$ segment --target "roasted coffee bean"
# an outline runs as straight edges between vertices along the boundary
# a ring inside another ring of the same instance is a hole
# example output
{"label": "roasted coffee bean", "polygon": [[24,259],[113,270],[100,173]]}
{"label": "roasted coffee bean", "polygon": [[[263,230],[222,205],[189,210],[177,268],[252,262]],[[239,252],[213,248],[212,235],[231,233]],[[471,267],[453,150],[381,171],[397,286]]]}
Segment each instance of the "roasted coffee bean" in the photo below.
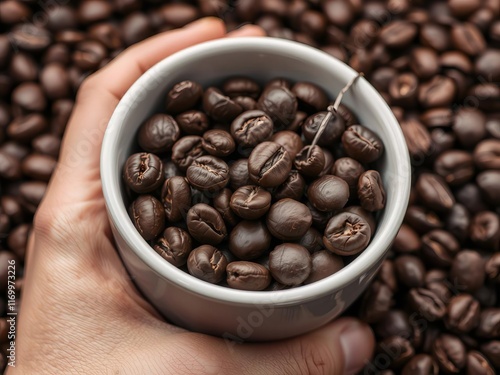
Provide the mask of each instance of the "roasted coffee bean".
{"label": "roasted coffee bean", "polygon": [[266,214],[271,205],[271,195],[269,192],[258,186],[252,185],[248,185],[239,188],[231,195],[230,205],[231,209],[239,216],[244,219],[252,220],[257,219]]}
{"label": "roasted coffee bean", "polygon": [[378,159],[383,152],[383,144],[377,135],[367,128],[360,125],[354,125],[346,129],[342,136],[342,143],[347,154],[349,156],[362,163],[369,163]]}
{"label": "roasted coffee bean", "polygon": [[[332,148],[334,142],[340,139],[345,129],[345,120],[338,114],[333,114],[324,128],[320,136],[317,140],[318,145]],[[302,132],[307,141],[311,142],[314,140],[319,129],[328,112],[322,111],[308,117],[304,122],[302,126]]]}
{"label": "roasted coffee bean", "polygon": [[180,267],[186,264],[188,256],[192,249],[192,241],[190,235],[182,229],[177,227],[168,227],[158,239],[153,247],[153,249],[167,261],[177,267]]}
{"label": "roasted coffee bean", "polygon": [[330,151],[325,148],[321,148],[324,155],[325,160],[325,164],[322,171],[319,174],[319,176],[323,176],[331,173],[335,159],[333,155]]}
{"label": "roasted coffee bean", "polygon": [[[325,110],[328,105],[329,100],[326,94],[322,88],[312,83],[308,82],[298,82],[292,86],[291,91],[296,97],[298,101],[299,108],[306,111],[320,111]],[[307,18],[306,14],[301,16],[303,20]]]}
{"label": "roasted coffee bean", "polygon": [[224,94],[232,98],[243,96],[250,97],[254,99],[258,99],[260,92],[260,88],[259,84],[255,81],[247,77],[234,77],[225,81],[222,86],[222,90]]}
{"label": "roasted coffee bean", "polygon": [[377,352],[382,355],[386,355],[390,353],[391,367],[399,367],[404,364],[415,355],[415,351],[411,343],[407,339],[397,336],[390,336],[379,343],[377,347]]}
{"label": "roasted coffee bean", "polygon": [[24,23],[14,27],[9,34],[9,38],[11,42],[16,49],[19,49],[32,52],[37,52],[42,50],[49,46],[51,42],[51,35],[49,31],[32,23]]}
{"label": "roasted coffee bean", "polygon": [[440,65],[438,55],[434,50],[430,48],[420,47],[415,47],[411,52],[410,59],[410,67],[413,72],[419,79],[424,80],[428,79],[439,73]]}
{"label": "roasted coffee bean", "polygon": [[420,85],[418,92],[418,99],[420,104],[425,108],[430,108],[448,106],[451,104],[456,94],[456,86],[452,79],[445,76],[436,75],[427,82]]}
{"label": "roasted coffee bean", "polygon": [[386,285],[378,281],[376,281],[368,285],[368,291],[364,296],[361,302],[360,316],[365,322],[372,323],[380,321],[384,315],[388,312],[394,303],[393,298],[393,291]]}
{"label": "roasted coffee bean", "polygon": [[269,250],[272,238],[270,233],[263,221],[247,221],[245,220],[238,223],[231,232],[229,236],[229,249],[238,259],[247,260],[257,259]]}
{"label": "roasted coffee bean", "polygon": [[480,110],[469,108],[467,109],[460,109],[455,113],[453,125],[453,131],[457,137],[457,139],[464,147],[469,149],[473,147],[486,136],[486,117]]}
{"label": "roasted coffee bean", "polygon": [[440,319],[444,317],[446,313],[446,306],[440,297],[436,293],[429,289],[421,288],[414,288],[410,289],[408,293],[409,303],[413,311],[417,311],[426,319],[430,321],[434,321]]}
{"label": "roasted coffee bean", "polygon": [[479,323],[480,305],[478,301],[468,294],[461,294],[453,297],[449,302],[447,309],[447,315],[445,320],[446,326],[450,329],[455,330],[459,332],[466,333],[477,327]]}
{"label": "roasted coffee bean", "polygon": [[393,336],[397,336],[407,338],[413,338],[415,326],[411,324],[407,313],[399,309],[392,309],[389,311],[387,311],[377,323],[374,328],[376,334],[380,337],[384,339]]}
{"label": "roasted coffee bean", "polygon": [[406,120],[401,123],[401,128],[409,151],[412,164],[417,165],[421,165],[426,158],[431,155],[432,139],[430,134],[426,127],[418,121],[414,119]]}
{"label": "roasted coffee bean", "polygon": [[174,176],[166,179],[163,185],[161,193],[161,198],[165,211],[166,219],[170,222],[177,222],[185,218],[189,209],[191,206],[191,198],[192,198],[190,186],[184,177],[178,176]]}
{"label": "roasted coffee bean", "polygon": [[371,238],[371,231],[370,227],[364,218],[356,214],[348,212],[343,212],[334,216],[329,220],[324,233],[323,242],[326,248],[335,254],[345,256],[358,254],[366,248]]}
{"label": "roasted coffee bean", "polygon": [[209,127],[209,122],[208,118],[206,114],[200,111],[196,110],[188,110],[188,111],[178,114],[175,118],[179,126],[184,133],[191,135],[202,135]]}
{"label": "roasted coffee bean", "polygon": [[441,212],[446,212],[450,210],[455,203],[455,198],[445,182],[440,176],[428,173],[422,173],[417,180],[416,185],[416,191],[421,201],[429,208]]}
{"label": "roasted coffee bean", "polygon": [[452,26],[451,31],[451,40],[454,47],[470,56],[475,56],[483,52],[486,48],[486,44],[484,38],[481,33],[475,25],[471,23],[465,22],[463,23],[456,23]]}
{"label": "roasted coffee bean", "polygon": [[308,207],[300,202],[287,198],[278,201],[271,206],[267,215],[266,221],[268,229],[273,235],[275,237],[285,241],[296,240],[305,234],[312,224],[312,216]]}
{"label": "roasted coffee bean", "polygon": [[31,231],[31,224],[22,224],[12,228],[8,237],[7,238],[7,246],[19,259],[23,260],[25,257],[28,241],[30,237]]}
{"label": "roasted coffee bean", "polygon": [[498,339],[500,336],[500,308],[496,307],[488,308],[482,310],[479,319],[479,324],[475,332],[478,337],[488,339]]}
{"label": "roasted coffee bean", "polygon": [[500,206],[500,196],[498,193],[500,186],[500,170],[489,170],[481,173],[477,175],[476,180],[477,184],[487,201],[496,206]]}
{"label": "roasted coffee bean", "polygon": [[419,354],[412,357],[409,361],[404,367],[402,371],[402,375],[438,375],[439,371],[439,368],[437,364],[430,355],[424,354]]}
{"label": "roasted coffee bean", "polygon": [[273,122],[267,114],[259,110],[252,110],[244,112],[234,119],[231,125],[231,134],[240,147],[250,149],[265,141],[269,140],[271,138],[273,131]]}
{"label": "roasted coffee bean", "polygon": [[41,70],[40,75],[40,82],[43,89],[48,98],[52,100],[58,99],[70,96],[71,90],[71,83],[67,72],[61,64],[57,63],[51,63],[53,64],[48,64]]}
{"label": "roasted coffee bean", "polygon": [[78,10],[79,19],[83,23],[91,23],[109,18],[113,10],[111,4],[105,1],[99,0],[89,0],[81,4]]}
{"label": "roasted coffee bean", "polygon": [[483,211],[476,214],[472,219],[470,226],[470,238],[477,247],[498,252],[500,245],[500,219],[498,215],[490,211]]}
{"label": "roasted coffee bean", "polygon": [[422,237],[422,255],[433,265],[440,267],[446,267],[450,266],[454,256],[460,251],[460,244],[451,234],[446,231],[437,229],[429,232]]}
{"label": "roasted coffee bean", "polygon": [[401,255],[396,258],[395,262],[395,269],[399,280],[405,285],[410,288],[418,288],[424,286],[425,276],[425,267],[422,261],[417,257],[413,255]]}
{"label": "roasted coffee bean", "polygon": [[220,213],[226,224],[226,226],[231,227],[235,226],[239,220],[235,213],[233,211],[230,206],[230,202],[232,194],[231,190],[227,188],[223,188],[214,198],[213,201],[213,205],[216,210]]}
{"label": "roasted coffee bean", "polygon": [[44,196],[47,189],[47,183],[40,181],[27,181],[21,183],[18,188],[19,194],[19,198],[20,202],[25,209],[29,212],[33,214],[36,210]]}
{"label": "roasted coffee bean", "polygon": [[31,17],[32,13],[28,5],[21,2],[15,1],[3,1],[0,5],[0,22],[7,24],[16,24],[21,22]]}
{"label": "roasted coffee bean", "polygon": [[386,195],[382,180],[380,174],[374,170],[369,170],[361,174],[358,181],[358,189],[357,194],[360,201],[361,207],[370,212],[381,210],[385,207]]}
{"label": "roasted coffee bean", "polygon": [[35,113],[24,116],[17,117],[9,124],[6,130],[7,135],[13,140],[21,142],[28,142],[32,140],[32,139],[46,130],[48,126],[46,119],[42,115]]}
{"label": "roasted coffee bean", "polygon": [[296,200],[300,200],[304,192],[306,185],[306,183],[304,179],[298,172],[292,171],[287,178],[283,184],[274,189],[273,193],[275,199],[280,200],[286,198],[288,198]]}
{"label": "roasted coffee bean", "polygon": [[107,51],[104,45],[97,41],[91,40],[84,40],[76,45],[72,57],[74,64],[79,68],[83,70],[92,70],[98,68],[107,55]]}
{"label": "roasted coffee bean", "polygon": [[365,170],[363,166],[359,162],[352,158],[348,157],[344,157],[336,160],[333,165],[331,172],[334,175],[344,180],[349,186],[351,193],[357,193],[358,181],[360,177]]}
{"label": "roasted coffee bean", "polygon": [[420,233],[425,233],[431,230],[435,229],[439,229],[443,227],[443,224],[439,217],[432,211],[428,211],[422,207],[413,205],[408,207],[405,217],[405,221],[413,228]]}
{"label": "roasted coffee bean", "polygon": [[212,207],[204,203],[198,203],[189,209],[186,220],[189,232],[194,239],[203,244],[216,245],[223,241],[227,234],[226,226],[219,212]]}
{"label": "roasted coffee bean", "polygon": [[500,368],[500,340],[495,340],[482,344],[480,348],[482,353],[483,353],[487,356],[490,361],[496,368]]}
{"label": "roasted coffee bean", "polygon": [[433,345],[433,355],[441,370],[447,373],[459,373],[465,367],[467,358],[466,355],[466,348],[460,339],[455,336],[447,334],[440,334],[435,341]]}
{"label": "roasted coffee bean", "polygon": [[256,183],[264,187],[275,187],[283,183],[287,178],[291,170],[292,160],[288,153],[284,148],[284,147],[274,142],[263,142],[254,148],[248,159],[248,170],[250,179]]}
{"label": "roasted coffee bean", "polygon": [[486,262],[485,269],[488,278],[493,281],[500,282],[500,253],[497,252],[492,255],[490,259]]}
{"label": "roasted coffee bean", "polygon": [[422,123],[429,128],[447,128],[451,126],[454,120],[454,116],[452,110],[448,108],[435,108],[424,111],[419,118]]}
{"label": "roasted coffee bean", "polygon": [[475,351],[470,351],[467,355],[467,364],[466,366],[467,374],[491,375],[495,375],[495,370],[489,363],[485,357],[479,352]]}
{"label": "roasted coffee bean", "polygon": [[497,82],[500,78],[500,71],[496,63],[500,57],[500,50],[496,49],[488,49],[483,53],[479,56],[475,62],[474,70],[477,75],[484,78],[490,82]]}
{"label": "roasted coffee bean", "polygon": [[32,154],[24,158],[21,164],[21,168],[24,175],[36,180],[49,181],[50,178],[56,167],[57,163],[56,159],[50,156],[37,154]]}
{"label": "roasted coffee bean", "polygon": [[40,112],[44,111],[47,105],[47,101],[44,93],[40,85],[36,83],[31,82],[27,82],[19,85],[13,90],[11,98],[15,109],[18,115],[20,115],[31,112]]}
{"label": "roasted coffee bean", "polygon": [[248,159],[238,159],[231,164],[229,169],[230,183],[232,189],[235,190],[240,187],[247,185],[251,185],[252,181],[249,176],[248,165]]}
{"label": "roasted coffee bean", "polygon": [[284,243],[277,246],[269,253],[269,269],[274,279],[282,284],[292,286],[301,284],[308,278],[312,270],[312,261],[309,252],[303,247],[297,244],[289,243]]}
{"label": "roasted coffee bean", "polygon": [[142,40],[147,38],[153,34],[153,29],[150,20],[146,15],[139,12],[134,12],[126,16],[120,26],[120,33],[125,46],[129,46]]}
{"label": "roasted coffee bean", "polygon": [[416,103],[419,86],[418,78],[412,73],[403,73],[394,77],[389,84],[388,91],[393,105],[398,105],[404,108],[410,108],[414,107]]}
{"label": "roasted coffee bean", "polygon": [[418,31],[417,27],[413,24],[409,22],[396,20],[391,22],[390,22],[383,27],[380,32],[379,37],[383,44],[390,48],[400,48],[408,45],[412,42],[416,35]]}
{"label": "roasted coffee bean", "polygon": [[151,192],[161,186],[164,180],[162,161],[155,155],[150,153],[149,153],[137,153],[130,156],[125,163],[123,170],[123,177],[125,182],[129,188],[138,193],[146,193]]}
{"label": "roasted coffee bean", "polygon": [[186,80],[178,83],[169,91],[166,97],[166,111],[172,114],[177,114],[188,110],[193,108],[200,101],[203,94],[203,89],[198,83],[191,81]]}
{"label": "roasted coffee bean", "polygon": [[452,208],[447,217],[445,225],[447,230],[457,239],[460,241],[464,241],[468,235],[470,223],[470,215],[468,211],[463,204],[457,203]]}
{"label": "roasted coffee bean", "polygon": [[472,183],[468,183],[456,189],[454,194],[458,202],[465,206],[468,211],[472,214],[482,211],[487,210],[488,208],[484,200],[484,195],[481,191],[478,185]]}
{"label": "roasted coffee bean", "polygon": [[229,123],[235,119],[243,110],[241,106],[233,101],[232,99],[227,96],[223,95],[219,89],[213,87],[209,87],[205,92],[203,96],[203,109],[213,120],[218,121],[225,123]]}
{"label": "roasted coffee bean", "polygon": [[213,246],[207,245],[203,245],[194,249],[193,249],[189,255],[187,262],[187,267],[190,274],[197,278],[210,283],[217,283],[224,279],[226,274],[227,260],[223,254]]}
{"label": "roasted coffee bean", "polygon": [[439,155],[434,164],[434,171],[441,176],[449,185],[454,186],[463,184],[471,180],[474,174],[474,166],[472,156],[469,152],[458,150],[451,150],[443,152],[441,155]]}
{"label": "roasted coffee bean", "polygon": [[304,282],[304,284],[309,284],[318,281],[327,277],[335,273],[344,267],[343,259],[339,256],[333,254],[329,251],[325,250],[314,252],[311,256],[312,265],[311,271],[308,277]]}
{"label": "roasted coffee bean", "polygon": [[494,139],[488,139],[483,141],[482,141],[475,147],[473,155],[474,162],[476,167],[483,170],[492,169],[500,170],[500,140]]}
{"label": "roasted coffee bean", "polygon": [[199,17],[199,10],[195,7],[189,4],[179,3],[173,4],[166,4],[157,9],[157,11],[153,14],[156,15],[156,20],[153,20],[157,27],[160,27],[164,25],[168,25],[174,28],[179,28],[184,26],[193,21]]}
{"label": "roasted coffee bean", "polygon": [[236,103],[242,107],[243,111],[257,110],[257,101],[254,99],[250,97],[242,96],[237,96],[239,97],[234,97],[232,100]]}
{"label": "roasted coffee bean", "polygon": [[279,144],[284,147],[291,157],[295,158],[298,153],[302,150],[303,146],[303,142],[299,134],[294,131],[288,130],[284,130],[276,133],[272,136],[271,140],[274,142]]}
{"label": "roasted coffee bean", "polygon": [[202,148],[208,153],[214,156],[220,157],[224,157],[228,156],[234,152],[236,146],[234,140],[228,132],[223,130],[217,129],[213,129],[205,132],[203,135]]}
{"label": "roasted coffee bean", "polygon": [[19,180],[22,176],[22,172],[21,163],[18,159],[11,155],[5,152],[0,150],[0,178],[8,180]]}
{"label": "roasted coffee bean", "polygon": [[348,206],[343,209],[344,212],[348,212],[356,214],[362,217],[368,224],[370,228],[371,232],[371,233],[372,238],[376,230],[376,223],[374,217],[371,213],[364,209],[360,206]]}
{"label": "roasted coffee bean", "polygon": [[141,195],[134,201],[130,207],[129,212],[132,221],[141,236],[146,240],[151,240],[157,237],[165,228],[165,213],[162,204],[157,199],[150,195]]}
{"label": "roasted coffee bean", "polygon": [[170,152],[174,143],[180,138],[180,129],[176,122],[171,116],[163,114],[155,114],[143,123],[139,129],[137,136],[138,143],[143,150],[152,153],[161,153]]}
{"label": "roasted coffee bean", "polygon": [[302,246],[306,248],[311,254],[319,251],[323,249],[324,247],[321,233],[313,227],[312,227],[307,230],[307,232],[299,239],[298,243]]}
{"label": "roasted coffee bean", "polygon": [[340,211],[345,205],[349,198],[349,186],[344,180],[338,177],[330,175],[326,175],[317,179],[308,186],[307,195],[310,203],[319,211]]}
{"label": "roasted coffee bean", "polygon": [[271,87],[266,87],[258,100],[258,108],[270,116],[274,124],[276,130],[282,130],[292,123],[296,115],[298,103],[297,104],[297,99],[293,93],[287,88],[283,86],[280,87],[276,86]]}
{"label": "roasted coffee bean", "polygon": [[115,50],[120,49],[123,45],[121,38],[120,31],[118,27],[112,23],[106,22],[94,25],[89,28],[89,35],[94,39],[98,41],[102,44],[107,48],[111,50]]}
{"label": "roasted coffee bean", "polygon": [[412,229],[412,227],[406,224],[402,224],[396,237],[393,243],[392,248],[399,253],[414,253],[420,250],[422,245],[422,241],[418,234]]}
{"label": "roasted coffee bean", "polygon": [[226,269],[227,273],[227,283],[232,288],[246,290],[263,290],[268,287],[272,279],[269,270],[265,267],[257,263],[245,261],[236,261],[228,264]]}
{"label": "roasted coffee bean", "polygon": [[464,250],[459,252],[453,260],[450,272],[450,280],[454,288],[460,291],[469,292],[473,292],[479,289],[483,285],[485,278],[484,260],[478,252],[471,250]]}
{"label": "roasted coffee bean", "polygon": [[308,145],[303,148],[300,152],[296,154],[294,161],[294,165],[297,170],[303,175],[309,177],[316,177],[320,175],[324,168],[326,163],[324,151],[320,147],[316,145],[312,146]]}
{"label": "roasted coffee bean", "polygon": [[173,145],[172,150],[172,160],[177,166],[177,167],[183,171],[187,170],[187,169],[195,159],[205,154],[205,152],[202,146],[203,141],[202,137],[198,136],[186,136],[181,138]]}
{"label": "roasted coffee bean", "polygon": [[186,177],[189,183],[198,190],[203,191],[215,192],[225,187],[229,181],[229,168],[224,161],[216,157],[206,155],[208,156],[201,156],[195,159],[188,168],[186,172]]}

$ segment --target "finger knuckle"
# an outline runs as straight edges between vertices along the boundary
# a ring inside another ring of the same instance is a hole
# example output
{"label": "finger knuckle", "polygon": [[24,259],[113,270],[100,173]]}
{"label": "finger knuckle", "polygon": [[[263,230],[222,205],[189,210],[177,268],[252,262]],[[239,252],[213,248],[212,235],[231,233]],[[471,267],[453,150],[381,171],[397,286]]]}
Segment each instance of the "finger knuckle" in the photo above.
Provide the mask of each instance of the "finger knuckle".
{"label": "finger knuckle", "polygon": [[334,371],[337,369],[335,358],[326,344],[304,341],[299,341],[299,344],[295,348],[292,356],[297,362],[300,374],[309,375],[334,375],[338,373]]}

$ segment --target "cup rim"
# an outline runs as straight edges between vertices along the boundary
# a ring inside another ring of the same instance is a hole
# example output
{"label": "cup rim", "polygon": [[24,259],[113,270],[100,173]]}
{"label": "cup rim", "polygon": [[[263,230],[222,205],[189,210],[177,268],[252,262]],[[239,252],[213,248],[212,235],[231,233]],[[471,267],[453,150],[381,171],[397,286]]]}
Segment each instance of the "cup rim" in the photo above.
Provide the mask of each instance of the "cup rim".
{"label": "cup rim", "polygon": [[409,201],[411,178],[410,160],[405,140],[398,122],[387,104],[371,84],[365,78],[360,78],[356,83],[358,90],[366,90],[368,96],[375,101],[386,126],[390,128],[389,141],[393,146],[395,152],[388,157],[397,157],[397,171],[398,175],[396,193],[393,198],[402,204],[394,205],[392,210],[384,213],[388,218],[384,226],[378,228],[368,247],[349,264],[335,274],[311,284],[279,291],[245,291],[212,284],[200,280],[162,259],[140,235],[129,218],[125,205],[118,197],[120,193],[119,182],[114,178],[113,159],[117,157],[117,139],[121,125],[131,109],[139,93],[151,83],[155,82],[156,72],[165,70],[171,65],[213,54],[244,49],[257,50],[261,49],[270,52],[286,50],[288,56],[293,55],[308,56],[311,60],[323,62],[330,65],[344,77],[346,82],[358,73],[339,60],[317,49],[300,43],[276,38],[249,37],[220,39],[199,44],[180,51],[160,61],[140,77],[125,94],[118,104],[107,126],[102,144],[100,166],[103,193],[110,221],[128,247],[153,271],[177,286],[206,298],[243,305],[291,305],[319,298],[343,287],[356,279],[361,283],[364,278],[370,276],[367,271],[384,257],[396,235],[402,222]]}

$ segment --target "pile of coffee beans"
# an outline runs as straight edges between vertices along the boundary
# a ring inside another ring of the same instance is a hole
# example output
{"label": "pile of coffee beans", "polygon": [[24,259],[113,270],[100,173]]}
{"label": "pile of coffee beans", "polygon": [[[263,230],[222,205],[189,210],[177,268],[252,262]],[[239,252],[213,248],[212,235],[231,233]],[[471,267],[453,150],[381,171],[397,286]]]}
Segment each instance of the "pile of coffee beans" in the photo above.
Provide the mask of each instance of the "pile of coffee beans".
{"label": "pile of coffee beans", "polygon": [[166,95],[164,111],[154,114],[141,125],[137,133],[138,152],[128,157],[123,169],[123,181],[131,193],[130,216],[138,231],[165,260],[178,267],[186,267],[190,274],[205,281],[245,290],[277,290],[311,283],[331,275],[343,267],[344,257],[357,255],[367,247],[376,229],[373,213],[385,208],[385,192],[379,172],[370,168],[382,155],[384,148],[380,138],[366,127],[359,125],[355,116],[347,107],[329,107],[329,99],[323,88],[308,82],[293,82],[278,78],[266,83],[264,87],[249,77],[231,77],[220,87],[204,88],[194,81],[183,81],[174,85]]}
{"label": "pile of coffee beans", "polygon": [[[346,314],[364,319],[375,329],[379,351],[361,374],[433,374],[440,373],[491,374],[500,371],[499,309],[500,305],[498,232],[500,178],[498,159],[500,136],[500,5],[498,0],[89,0],[70,1],[2,0],[0,8],[0,265],[11,259],[18,259],[16,291],[22,291],[22,263],[33,214],[45,191],[47,181],[56,162],[61,138],[73,106],[76,91],[85,77],[106,64],[129,45],[161,31],[180,27],[200,17],[209,15],[224,18],[230,31],[243,23],[254,23],[264,28],[269,36],[291,39],[317,47],[365,73],[366,77],[382,94],[399,120],[409,148],[414,171],[412,201],[403,227],[377,278],[364,295]],[[0,273],[0,367],[5,363],[5,349],[7,268],[1,267]],[[430,299],[416,299],[413,289],[431,290],[440,302],[441,314],[427,315]],[[473,314],[470,326],[450,324],[450,316],[468,316],[465,311]],[[418,275],[416,283],[408,283],[408,270]],[[472,288],[459,278],[457,274],[475,281]]]}

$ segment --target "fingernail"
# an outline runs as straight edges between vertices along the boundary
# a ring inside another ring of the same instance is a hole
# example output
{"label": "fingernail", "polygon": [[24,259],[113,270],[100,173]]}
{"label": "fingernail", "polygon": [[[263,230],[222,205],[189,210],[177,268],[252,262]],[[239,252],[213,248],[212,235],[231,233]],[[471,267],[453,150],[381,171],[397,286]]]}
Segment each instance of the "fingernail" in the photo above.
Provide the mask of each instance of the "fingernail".
{"label": "fingernail", "polygon": [[365,346],[369,338],[367,335],[367,328],[359,322],[352,322],[345,326],[340,333],[340,343],[344,354],[345,362],[345,369],[344,374],[349,375],[355,374],[363,368],[364,364],[364,357],[359,353],[364,351],[360,348]]}

